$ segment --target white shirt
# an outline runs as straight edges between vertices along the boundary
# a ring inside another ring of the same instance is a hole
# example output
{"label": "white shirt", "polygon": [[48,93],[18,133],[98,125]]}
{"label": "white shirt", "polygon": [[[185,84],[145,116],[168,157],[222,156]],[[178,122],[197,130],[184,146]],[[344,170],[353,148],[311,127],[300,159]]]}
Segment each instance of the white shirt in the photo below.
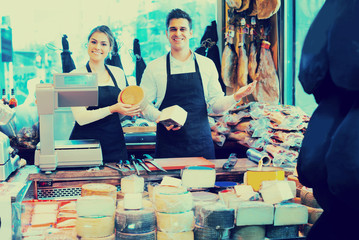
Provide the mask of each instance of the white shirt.
{"label": "white shirt", "polygon": [[[205,99],[206,102],[214,113],[221,113],[227,110],[236,103],[236,102],[233,96],[226,96],[225,97],[218,80],[218,72],[212,60],[197,53],[192,53],[192,56],[184,62],[182,62],[176,59],[170,54],[170,66],[171,74],[175,74],[195,72],[195,68],[194,57],[197,60],[201,76]],[[166,54],[148,64],[143,74],[141,82],[141,86],[149,103],[147,107],[142,111],[145,118],[151,121],[155,121],[159,116],[161,112],[158,110],[165,96],[167,84]],[[155,104],[150,104],[155,101]]]}
{"label": "white shirt", "polygon": [[[72,112],[75,120],[77,121],[80,126],[91,123],[106,117],[110,115],[111,113],[109,109],[109,105],[108,107],[105,107],[93,110],[89,110],[88,111],[86,107],[71,107]],[[118,86],[120,89],[124,89],[126,86],[126,82],[125,78],[124,73],[121,68],[113,66],[107,65],[106,65],[109,69],[115,78]],[[73,70],[72,73],[86,73],[88,72],[86,66]],[[114,84],[112,80],[105,84],[103,84],[99,83],[99,86],[114,86]]]}

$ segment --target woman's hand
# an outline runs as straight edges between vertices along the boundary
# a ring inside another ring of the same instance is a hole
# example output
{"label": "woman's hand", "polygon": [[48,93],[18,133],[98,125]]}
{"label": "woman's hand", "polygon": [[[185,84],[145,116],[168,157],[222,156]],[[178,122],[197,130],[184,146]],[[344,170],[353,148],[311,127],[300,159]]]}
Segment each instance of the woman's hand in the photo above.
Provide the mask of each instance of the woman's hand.
{"label": "woman's hand", "polygon": [[256,86],[257,82],[258,81],[253,81],[253,82],[247,85],[242,87],[233,94],[234,98],[237,102],[242,98],[245,97],[253,92]]}
{"label": "woman's hand", "polygon": [[117,103],[109,107],[111,113],[112,113],[116,112],[122,114],[120,115],[135,116],[139,116],[141,111],[139,105],[135,105],[119,103]]}

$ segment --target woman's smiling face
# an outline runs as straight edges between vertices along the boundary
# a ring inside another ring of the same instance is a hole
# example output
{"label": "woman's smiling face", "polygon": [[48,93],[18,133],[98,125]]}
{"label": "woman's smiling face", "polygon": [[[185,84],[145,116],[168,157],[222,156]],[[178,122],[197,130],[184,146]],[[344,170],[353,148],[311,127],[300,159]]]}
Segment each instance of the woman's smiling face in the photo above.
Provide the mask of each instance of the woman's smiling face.
{"label": "woman's smiling face", "polygon": [[96,61],[104,61],[105,59],[108,55],[111,50],[110,42],[108,37],[105,33],[99,32],[94,32],[90,38],[90,39],[88,43],[88,53],[91,60]]}

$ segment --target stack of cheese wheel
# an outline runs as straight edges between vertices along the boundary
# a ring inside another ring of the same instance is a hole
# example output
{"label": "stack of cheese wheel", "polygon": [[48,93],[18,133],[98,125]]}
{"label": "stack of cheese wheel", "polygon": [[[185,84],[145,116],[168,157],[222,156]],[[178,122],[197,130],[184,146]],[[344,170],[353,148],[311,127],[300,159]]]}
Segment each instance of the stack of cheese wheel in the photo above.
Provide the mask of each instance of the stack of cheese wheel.
{"label": "stack of cheese wheel", "polygon": [[230,231],[234,226],[235,210],[227,207],[226,207],[224,203],[219,201],[220,202],[212,203],[205,202],[196,205],[195,212],[196,224],[194,232],[195,239],[201,240],[222,239],[220,240],[230,239]]}
{"label": "stack of cheese wheel", "polygon": [[153,188],[153,199],[156,212],[157,220],[157,240],[170,240],[174,239],[189,240],[194,240],[194,235],[193,231],[194,227],[194,220],[193,203],[192,194],[184,187],[179,187],[164,185],[158,185]]}
{"label": "stack of cheese wheel", "polygon": [[81,197],[76,201],[77,218],[76,229],[78,237],[82,239],[93,239],[110,240],[115,239],[114,228],[115,217],[116,195],[117,190],[115,186],[109,184],[97,183],[93,183],[91,184],[86,184],[82,186]]}
{"label": "stack of cheese wheel", "polygon": [[116,232],[116,239],[125,239],[134,240],[138,239],[149,240],[156,240],[156,217],[154,209],[151,202],[148,200],[143,199],[144,185],[144,179],[136,175],[131,175],[121,179],[121,192],[123,195],[123,200],[119,201],[117,205],[116,214],[115,224]]}

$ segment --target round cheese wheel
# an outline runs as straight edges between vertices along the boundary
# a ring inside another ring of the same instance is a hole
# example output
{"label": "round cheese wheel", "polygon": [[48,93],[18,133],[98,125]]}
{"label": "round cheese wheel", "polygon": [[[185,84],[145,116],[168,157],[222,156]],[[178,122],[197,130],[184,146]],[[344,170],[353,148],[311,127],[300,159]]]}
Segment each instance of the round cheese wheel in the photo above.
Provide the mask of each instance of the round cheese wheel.
{"label": "round cheese wheel", "polygon": [[143,89],[139,86],[133,85],[131,85],[122,90],[118,96],[118,102],[124,103],[127,104],[132,104],[132,105],[136,104],[140,104],[144,98],[144,93]]}
{"label": "round cheese wheel", "polygon": [[219,229],[226,229],[233,228],[234,226],[234,221],[235,213],[234,209],[230,208],[227,208],[223,203],[219,202],[218,203],[212,204],[204,204],[197,207],[196,206],[196,211],[195,215],[196,219],[196,224],[200,226],[205,227]]}
{"label": "round cheese wheel", "polygon": [[115,221],[115,217],[113,216],[111,217],[98,217],[94,218],[84,217],[78,217],[77,220],[76,227],[77,235],[82,238],[85,237],[90,237],[94,238],[99,237],[106,237],[112,235],[114,232]]}
{"label": "round cheese wheel", "polygon": [[155,231],[147,233],[139,234],[135,234],[123,233],[118,231],[117,233],[116,231],[116,239],[121,240],[156,240],[156,233]]}
{"label": "round cheese wheel", "polygon": [[95,195],[100,196],[109,196],[113,198],[116,202],[117,194],[116,196],[117,190],[117,189],[114,185],[103,183],[88,183],[90,184],[86,184],[82,185],[81,192],[81,196],[91,196]]}
{"label": "round cheese wheel", "polygon": [[156,211],[160,212],[169,213],[176,213],[190,211],[193,207],[193,202],[192,193],[188,192],[186,188],[182,187],[168,186],[161,186],[161,185],[154,188],[153,192],[154,196],[154,204]]}
{"label": "round cheese wheel", "polygon": [[197,240],[205,240],[214,239],[229,240],[230,238],[230,229],[222,229],[206,228],[196,225],[194,229],[194,238]]}
{"label": "round cheese wheel", "polygon": [[232,231],[232,239],[235,240],[249,239],[254,240],[261,240],[265,239],[265,234],[266,230],[264,225],[261,226],[253,225],[251,226],[245,226],[235,227]]}
{"label": "round cheese wheel", "polygon": [[111,235],[106,237],[94,237],[96,238],[88,237],[82,237],[81,240],[116,240],[116,236],[115,233]]}
{"label": "round cheese wheel", "polygon": [[193,231],[181,232],[173,233],[157,231],[157,240],[178,240],[194,240],[194,235]]}
{"label": "round cheese wheel", "polygon": [[127,210],[118,208],[116,211],[115,222],[115,227],[118,232],[134,234],[139,234],[151,232],[155,230],[156,226],[156,217],[155,212],[153,208],[147,208],[140,210]]}
{"label": "round cheese wheel", "polygon": [[188,212],[178,213],[164,213],[158,212],[156,213],[157,219],[157,229],[163,232],[185,232],[193,230],[195,221],[193,211],[186,211]]}

